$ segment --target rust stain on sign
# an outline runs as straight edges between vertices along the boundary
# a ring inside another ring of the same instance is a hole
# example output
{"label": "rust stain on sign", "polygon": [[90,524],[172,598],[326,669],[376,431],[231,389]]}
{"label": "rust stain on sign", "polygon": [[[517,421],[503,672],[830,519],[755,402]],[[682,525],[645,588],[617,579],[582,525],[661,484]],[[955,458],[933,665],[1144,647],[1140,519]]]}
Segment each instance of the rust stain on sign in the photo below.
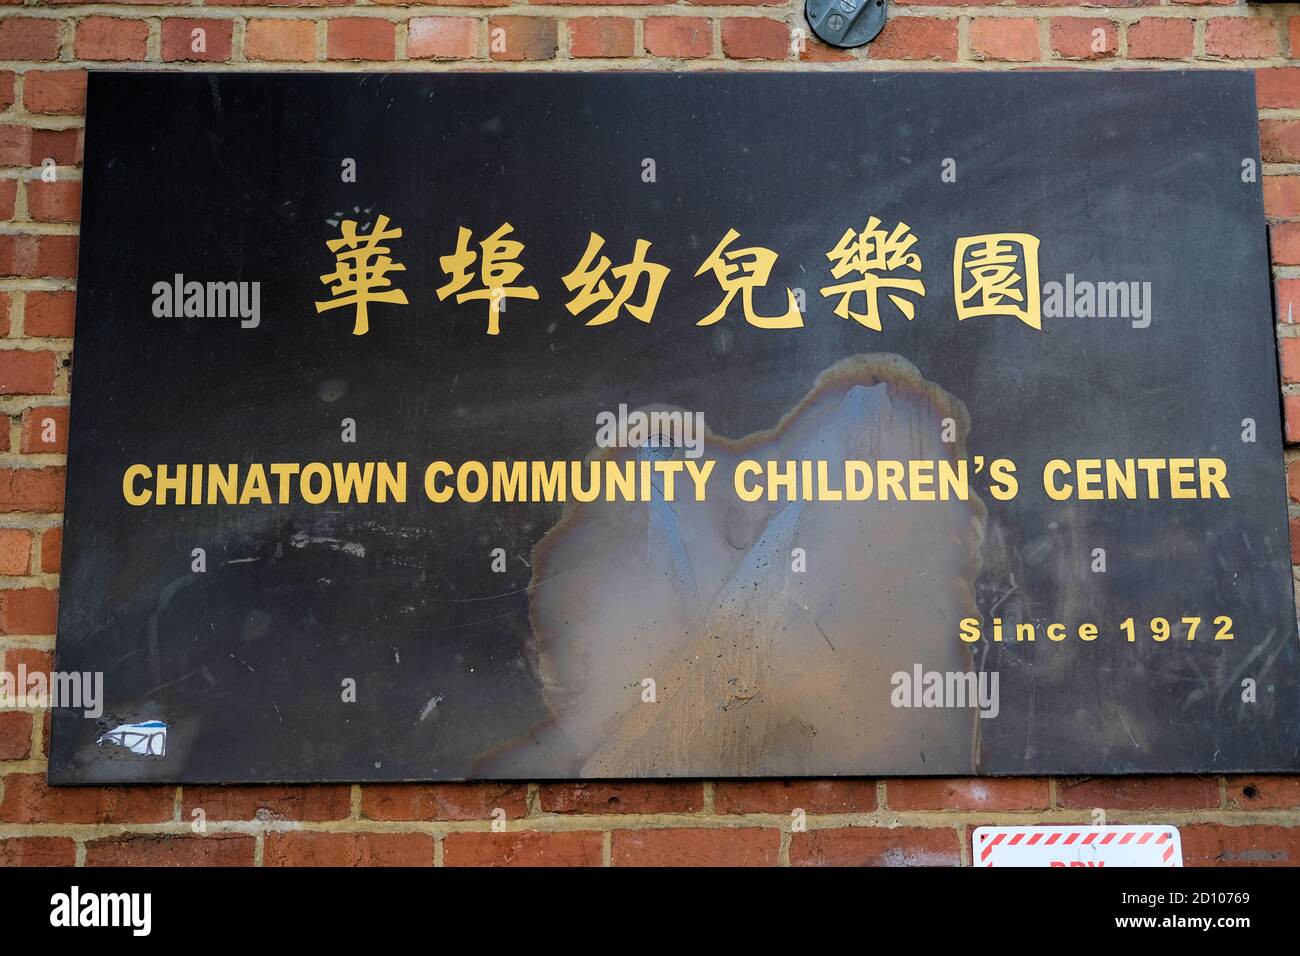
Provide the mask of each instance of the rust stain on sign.
{"label": "rust stain on sign", "polygon": [[[976,613],[974,595],[986,509],[978,498],[911,502],[743,501],[730,480],[734,466],[744,460],[827,460],[833,474],[847,461],[963,459],[969,423],[965,406],[896,355],[874,354],[846,357],[822,373],[806,396],[773,428],[733,441],[705,430],[703,457],[717,461],[707,500],[657,494],[648,502],[570,502],[559,522],[534,550],[531,614],[546,699],[555,719],[547,732],[561,734],[575,750],[583,775],[612,776],[796,773],[875,762],[901,763],[914,756],[918,740],[941,766],[974,765],[977,717],[968,709],[903,710],[890,705],[890,675],[921,665],[926,671],[964,671],[971,667],[969,652],[955,638],[958,619]],[[629,461],[654,449],[594,450],[589,457]],[[945,418],[956,423],[956,442],[942,442]],[[793,569],[792,553],[802,547],[807,571]],[[646,700],[646,678],[653,680],[654,702]]]}

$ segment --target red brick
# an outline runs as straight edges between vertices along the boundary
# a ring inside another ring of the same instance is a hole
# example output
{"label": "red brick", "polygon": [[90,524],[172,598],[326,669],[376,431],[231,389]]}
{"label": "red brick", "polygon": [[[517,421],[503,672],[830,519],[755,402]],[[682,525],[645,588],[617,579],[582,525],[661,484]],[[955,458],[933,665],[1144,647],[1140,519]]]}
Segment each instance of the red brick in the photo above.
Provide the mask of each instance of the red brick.
{"label": "red brick", "polygon": [[0,71],[0,111],[6,110],[16,102],[16,75],[13,70]]}
{"label": "red brick", "polygon": [[806,32],[792,34],[792,41],[797,39],[795,46],[797,57],[800,62],[818,63],[839,62],[850,62],[856,59],[852,50],[833,47],[821,42],[814,36],[810,36]]}
{"label": "red brick", "polygon": [[1100,777],[1076,779],[1063,778],[1057,781],[1058,805],[1068,809],[1104,808],[1108,810],[1180,809],[1197,809],[1218,807],[1220,803],[1219,786],[1215,777],[1153,777],[1131,776],[1127,777]]}
{"label": "red brick", "polygon": [[[309,7],[335,7],[349,5],[353,0],[223,0],[221,5],[226,6]],[[172,2],[172,0],[148,0],[148,2]],[[443,5],[453,5],[460,0],[449,0],[449,3]],[[78,2],[78,0],[66,0],[66,2]],[[410,0],[400,0],[405,4]]]}
{"label": "red brick", "polygon": [[886,803],[891,809],[904,811],[919,810],[982,810],[997,811],[1020,810],[1044,810],[1050,806],[1048,781],[1044,779],[1026,778],[914,778],[888,781],[886,785]]}
{"label": "red brick", "polygon": [[755,780],[751,781],[722,781],[715,785],[714,810],[721,814],[776,813],[787,814],[799,808],[810,814],[864,813],[873,811],[877,805],[875,780]]}
{"label": "red brick", "polygon": [[765,18],[740,17],[723,19],[721,26],[722,51],[726,57],[732,59],[756,59],[785,60],[790,58],[792,43],[789,27],[781,21]]}
{"label": "red brick", "polygon": [[54,513],[62,511],[64,497],[65,471],[63,467],[14,469],[0,468],[0,513],[11,512],[25,512]]}
{"label": "red brick", "polygon": [[32,531],[5,528],[0,530],[0,575],[25,575],[29,573],[31,561],[31,546],[33,539]]}
{"label": "red brick", "polygon": [[77,237],[60,235],[0,235],[0,275],[37,278],[73,278],[76,270]]}
{"label": "red brick", "polygon": [[17,188],[17,179],[5,179],[0,181],[0,220],[11,220],[15,219]]}
{"label": "red brick", "polygon": [[407,56],[411,58],[446,59],[464,59],[473,58],[477,51],[478,20],[470,17],[436,17],[413,17],[408,23]]}
{"label": "red brick", "polygon": [[54,352],[22,349],[0,349],[0,394],[48,394],[53,391],[57,362]]}
{"label": "red brick", "polygon": [[116,837],[91,841],[86,844],[85,865],[89,867],[113,866],[117,867],[250,866],[254,863],[255,838],[248,835],[223,833],[206,835],[152,835]]}
{"label": "red brick", "polygon": [[16,711],[0,711],[0,760],[19,760],[27,758],[30,754],[31,750],[32,718],[30,714]]}
{"label": "red brick", "polygon": [[70,223],[79,221],[81,193],[81,182],[73,180],[49,183],[38,179],[28,180],[27,187],[28,213],[33,221]]}
{"label": "red brick", "polygon": [[0,808],[0,821],[19,824],[130,823],[158,823],[170,821],[173,816],[173,789],[168,787],[66,787],[52,788],[46,785],[43,773],[33,774],[10,774],[4,778],[4,793]]}
{"label": "red brick", "polygon": [[712,24],[709,19],[702,17],[647,17],[643,25],[643,41],[647,53],[654,56],[670,58],[696,58],[710,56],[713,47]]}
{"label": "red brick", "polygon": [[553,18],[516,16],[502,16],[489,18],[489,54],[492,59],[506,61],[524,61],[549,60],[555,57],[558,45],[557,21]]}
{"label": "red brick", "polygon": [[625,18],[609,17],[584,17],[566,21],[569,36],[570,56],[577,58],[614,58],[629,57],[635,55],[633,21]]}
{"label": "red brick", "polygon": [[[1228,807],[1251,810],[1268,809],[1300,809],[1300,776],[1264,775],[1229,776],[1225,779]],[[1300,523],[1300,519],[1292,518],[1292,539],[1293,553],[1296,548],[1295,526]]]}
{"label": "red brick", "polygon": [[[1289,527],[1291,548],[1292,564],[1295,565],[1300,564],[1300,518],[1292,517],[1289,520]],[[1290,482],[1290,475],[1288,475],[1288,485]]]}
{"label": "red brick", "polygon": [[316,59],[315,23],[308,21],[273,19],[251,19],[247,22],[245,36],[245,58],[251,61],[310,62]]}
{"label": "red brick", "polygon": [[922,17],[898,17],[889,22],[888,29],[880,34],[868,47],[868,54],[871,60],[916,60],[955,61],[957,57],[957,20],[951,20]]}
{"label": "red brick", "polygon": [[79,20],[76,25],[74,49],[77,59],[84,60],[117,61],[140,60],[145,59],[149,27],[146,21],[139,19],[128,20],[102,16],[90,16]]}
{"label": "red brick", "polygon": [[395,866],[432,866],[434,859],[434,840],[431,835],[422,833],[356,832],[349,833],[295,831],[268,833],[265,838],[264,866],[318,866],[341,867]]}
{"label": "red brick", "polygon": [[1270,825],[1226,826],[1211,824],[1197,824],[1180,827],[1184,861],[1185,866],[1294,866],[1300,863],[1300,827],[1294,828]]}
{"label": "red brick", "polygon": [[[225,62],[231,58],[234,21],[229,19],[205,19],[167,18],[162,22],[161,39],[161,52],[163,61],[182,61]],[[203,50],[196,52],[194,30],[203,30]]]}
{"label": "red brick", "polygon": [[1286,444],[1295,444],[1300,443],[1300,396],[1294,395],[1283,395],[1284,436]]}
{"label": "red brick", "polygon": [[659,829],[614,831],[610,861],[616,866],[714,866],[735,867],[776,866],[782,836],[778,829],[756,828],[728,828],[724,829]]}
{"label": "red brick", "polygon": [[28,337],[70,337],[73,332],[75,312],[75,293],[71,291],[30,291],[25,294],[24,331]]}
{"label": "red brick", "polygon": [[31,165],[41,165],[45,159],[52,159],[57,166],[71,166],[80,164],[81,152],[80,129],[31,129],[30,159]]}
{"label": "red brick", "polygon": [[1272,57],[1279,53],[1278,33],[1276,23],[1273,19],[1254,16],[1242,17],[1219,17],[1209,20],[1205,29],[1205,50],[1207,55],[1235,59],[1262,59]]}
{"label": "red brick", "polygon": [[948,827],[923,828],[907,827],[889,828],[874,827],[803,831],[792,835],[789,860],[793,866],[957,866],[960,862],[960,845],[958,831]]}
{"label": "red brick", "polygon": [[1261,108],[1300,108],[1300,67],[1274,67],[1255,70],[1256,82],[1257,105]]}
{"label": "red brick", "polygon": [[1274,218],[1300,218],[1300,176],[1266,175],[1262,180],[1265,215]]}
{"label": "red brick", "polygon": [[26,126],[6,125],[0,125],[0,166],[25,166],[30,164],[32,153],[32,129]]}
{"label": "red brick", "polygon": [[1130,59],[1185,59],[1192,57],[1194,41],[1194,23],[1191,19],[1181,18],[1148,17],[1129,25],[1127,54]]}
{"label": "red brick", "polygon": [[47,530],[42,534],[40,546],[40,563],[41,571],[45,573],[59,573],[61,561],[62,528],[53,528]]}
{"label": "red brick", "polygon": [[426,785],[412,784],[368,785],[362,788],[361,814],[366,819],[391,821],[436,820],[468,821],[492,819],[493,811],[500,807],[508,818],[518,818],[527,815],[527,787],[522,784],[500,783],[474,784],[447,783]]}
{"label": "red brick", "polygon": [[1300,383],[1300,338],[1293,337],[1279,338],[1279,345],[1281,376],[1284,384],[1293,384]]}
{"label": "red brick", "polygon": [[648,813],[689,813],[699,811],[703,806],[703,788],[700,782],[663,782],[644,783],[567,783],[543,784],[540,789],[540,804],[543,811],[553,813],[602,814]]}
{"label": "red brick", "polygon": [[23,669],[27,675],[42,674],[48,679],[53,669],[53,653],[37,648],[21,647],[11,648],[4,654],[4,669],[12,674],[16,674]]}
{"label": "red brick", "polygon": [[597,867],[602,865],[603,834],[595,831],[534,832],[468,832],[447,834],[443,843],[443,866],[500,866]]}
{"label": "red brick", "polygon": [[1300,17],[1291,17],[1288,22],[1289,53],[1293,57],[1300,56]]}
{"label": "red brick", "polygon": [[1279,265],[1300,265],[1300,222],[1294,221],[1269,224],[1270,249],[1273,263]]}
{"label": "red brick", "polygon": [[372,17],[331,18],[327,23],[327,58],[331,60],[390,61],[395,58],[395,24],[390,21]]}
{"label": "red brick", "polygon": [[0,591],[0,634],[13,635],[41,635],[54,633],[57,617],[57,592],[46,588],[32,587]]}
{"label": "red brick", "polygon": [[351,810],[351,787],[336,785],[306,785],[302,786],[201,786],[185,787],[183,791],[182,819],[191,821],[194,809],[201,809],[207,821],[252,820],[330,821],[348,818]]}
{"label": "red brick", "polygon": [[57,60],[59,51],[59,33],[60,21],[48,18],[8,17],[0,20],[0,60],[25,60],[40,61]]}
{"label": "red brick", "polygon": [[[1052,50],[1061,58],[1083,60],[1096,60],[1116,57],[1118,51],[1118,33],[1116,25],[1110,21],[1098,18],[1064,17],[1050,20],[1049,38]],[[1101,31],[1102,49],[1096,50],[1097,30]]]}
{"label": "red brick", "polygon": [[81,69],[63,70],[33,70],[24,74],[23,85],[24,105],[29,112],[44,114],[79,114],[84,112],[86,92],[87,72]]}
{"label": "red brick", "polygon": [[69,867],[75,864],[76,850],[75,843],[70,838],[54,837],[16,837],[0,840],[0,867]]}
{"label": "red brick", "polygon": [[972,58],[1005,61],[1034,61],[1040,59],[1039,21],[1027,18],[973,18],[970,23],[970,49]]}

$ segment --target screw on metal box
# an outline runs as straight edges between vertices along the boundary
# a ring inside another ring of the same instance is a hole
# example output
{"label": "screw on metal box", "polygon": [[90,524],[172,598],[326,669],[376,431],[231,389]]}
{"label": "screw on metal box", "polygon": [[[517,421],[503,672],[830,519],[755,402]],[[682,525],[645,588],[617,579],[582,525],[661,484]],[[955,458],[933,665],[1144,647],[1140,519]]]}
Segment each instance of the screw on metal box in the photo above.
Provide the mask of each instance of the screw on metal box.
{"label": "screw on metal box", "polygon": [[815,35],[829,45],[844,48],[860,46],[869,42],[879,34],[886,20],[886,9],[885,0],[806,0],[805,15]]}

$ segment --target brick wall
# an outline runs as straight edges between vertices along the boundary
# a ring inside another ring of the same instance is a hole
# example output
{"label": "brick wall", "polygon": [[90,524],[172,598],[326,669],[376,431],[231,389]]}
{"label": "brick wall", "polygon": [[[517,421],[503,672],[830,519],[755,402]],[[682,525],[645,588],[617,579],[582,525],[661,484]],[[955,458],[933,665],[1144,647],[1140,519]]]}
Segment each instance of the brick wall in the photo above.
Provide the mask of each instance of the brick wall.
{"label": "brick wall", "polygon": [[[610,5],[448,0],[409,4],[331,0],[100,3],[0,1],[0,459],[0,650],[6,670],[50,668],[57,601],[85,82],[87,68],[252,69],[806,69],[1253,68],[1258,80],[1266,207],[1272,234],[1288,442],[1300,442],[1300,296],[1300,17],[1298,6],[1127,0],[1112,6],[1056,0],[896,0],[883,35],[869,47],[840,52],[808,39],[800,0],[632,0]],[[1098,807],[1110,822],[1172,822],[1181,825],[1188,864],[1300,864],[1300,777],[700,782],[411,786],[46,788],[44,781],[49,718],[40,712],[0,712],[0,864],[566,864],[707,863],[773,865],[836,864],[968,864],[970,829],[984,823],[1091,822]],[[1288,453],[1292,510],[1300,517],[1300,458]],[[58,166],[57,182],[41,182],[38,170],[47,157]],[[806,830],[791,832],[796,808],[805,813]],[[55,419],[55,441],[42,440],[46,418]],[[496,809],[504,811],[505,831],[491,829]],[[206,832],[194,832],[198,809]]]}

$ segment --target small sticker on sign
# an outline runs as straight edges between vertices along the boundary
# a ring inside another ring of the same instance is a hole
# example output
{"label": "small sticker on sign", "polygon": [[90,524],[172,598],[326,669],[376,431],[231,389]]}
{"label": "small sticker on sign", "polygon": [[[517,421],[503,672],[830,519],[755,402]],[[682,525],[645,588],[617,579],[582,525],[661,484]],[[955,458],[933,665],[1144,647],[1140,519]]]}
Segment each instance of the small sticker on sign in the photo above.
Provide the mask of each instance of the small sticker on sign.
{"label": "small sticker on sign", "polygon": [[972,854],[975,865],[987,867],[1069,867],[1077,868],[1124,867],[1182,867],[1181,836],[1176,827],[1165,825],[1089,826],[1063,826],[978,827],[973,834]]}
{"label": "small sticker on sign", "polygon": [[135,754],[160,757],[165,756],[166,750],[167,724],[157,719],[143,722],[124,724],[118,726],[100,736],[97,742],[101,745],[108,744],[117,746]]}

